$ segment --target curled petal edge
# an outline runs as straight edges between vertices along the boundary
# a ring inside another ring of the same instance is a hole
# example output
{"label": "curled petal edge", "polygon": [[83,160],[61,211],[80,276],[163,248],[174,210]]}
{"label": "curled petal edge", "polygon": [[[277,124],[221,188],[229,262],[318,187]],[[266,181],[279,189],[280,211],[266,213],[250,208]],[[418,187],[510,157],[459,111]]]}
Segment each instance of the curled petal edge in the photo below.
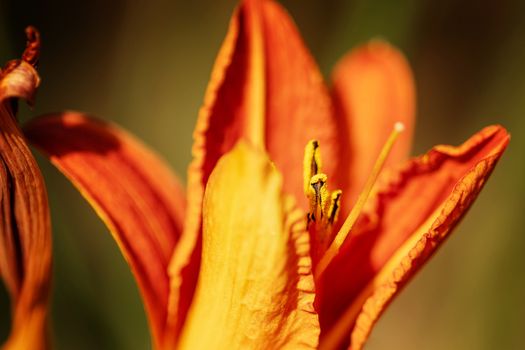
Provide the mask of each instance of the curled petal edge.
{"label": "curled petal edge", "polygon": [[[350,332],[349,349],[355,350],[362,348],[379,317],[397,294],[443,243],[474,201],[503,153],[510,139],[505,129],[499,126],[490,126],[481,131],[468,141],[459,147],[443,146],[435,146],[432,152],[415,161],[427,162],[429,155],[444,156],[460,157],[492,139],[495,144],[482,159],[477,162],[457,181],[449,195],[406,240],[385,263],[366,286],[359,293],[333,326],[322,338],[321,349],[333,349],[339,347]],[[375,210],[368,208],[371,213]],[[408,165],[413,166],[412,161]]]}

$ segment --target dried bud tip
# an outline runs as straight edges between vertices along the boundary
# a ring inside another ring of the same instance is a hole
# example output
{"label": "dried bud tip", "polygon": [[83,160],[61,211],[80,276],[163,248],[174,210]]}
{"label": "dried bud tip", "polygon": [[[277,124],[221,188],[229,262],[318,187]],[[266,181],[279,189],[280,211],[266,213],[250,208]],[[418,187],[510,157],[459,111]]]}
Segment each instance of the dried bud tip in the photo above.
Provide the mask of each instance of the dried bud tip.
{"label": "dried bud tip", "polygon": [[35,67],[38,63],[39,56],[40,52],[40,34],[37,29],[32,26],[28,26],[25,31],[27,40],[26,47],[22,56],[22,60],[30,64]]}

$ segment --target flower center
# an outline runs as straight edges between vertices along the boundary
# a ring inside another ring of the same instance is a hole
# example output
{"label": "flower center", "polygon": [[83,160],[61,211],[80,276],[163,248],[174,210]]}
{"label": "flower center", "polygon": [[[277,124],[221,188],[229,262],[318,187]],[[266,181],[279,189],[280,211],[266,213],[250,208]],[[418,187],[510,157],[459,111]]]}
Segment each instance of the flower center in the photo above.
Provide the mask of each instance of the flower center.
{"label": "flower center", "polygon": [[338,190],[330,192],[327,185],[328,176],[320,171],[322,167],[319,144],[317,140],[310,140],[305,149],[303,166],[304,182],[304,192],[309,202],[308,225],[311,229],[313,226],[318,236],[319,241],[322,245],[327,241],[332,230],[332,226],[336,222],[340,206],[340,202],[342,191]]}
{"label": "flower center", "polygon": [[404,123],[396,122],[394,126],[392,132],[385,143],[359,196],[354,206],[336,235],[332,236],[332,228],[337,219],[342,193],[341,189],[329,192],[327,186],[327,175],[321,172],[321,160],[318,140],[311,140],[306,146],[303,166],[304,176],[304,190],[310,204],[308,216],[308,226],[316,232],[317,239],[323,252],[315,270],[315,278],[318,279],[326,269],[349,235],[365,204],[391,150],[400,134],[404,129]]}

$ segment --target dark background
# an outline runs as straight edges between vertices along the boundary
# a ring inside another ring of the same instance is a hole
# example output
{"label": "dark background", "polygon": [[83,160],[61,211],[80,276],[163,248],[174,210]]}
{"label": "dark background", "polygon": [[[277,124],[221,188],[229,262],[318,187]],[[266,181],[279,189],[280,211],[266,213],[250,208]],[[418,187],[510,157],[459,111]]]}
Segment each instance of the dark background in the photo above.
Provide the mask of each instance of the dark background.
{"label": "dark background", "polygon": [[[290,11],[326,77],[339,57],[352,47],[374,37],[382,37],[397,45],[408,57],[416,76],[418,97],[418,120],[414,153],[418,155],[437,143],[459,143],[487,124],[501,123],[513,133],[510,147],[471,212],[439,253],[390,307],[372,334],[368,349],[525,349],[525,279],[524,190],[525,170],[525,1],[416,1],[282,1]],[[216,53],[225,34],[235,1],[122,1],[44,1],[0,0],[0,62],[20,56],[25,43],[24,28],[31,23],[41,31],[43,42],[40,70],[42,81],[35,110],[22,109],[22,120],[46,112],[68,109],[87,111],[116,122],[131,130],[163,155],[184,180],[190,157],[191,133]],[[57,349],[148,349],[150,342],[144,312],[131,274],[105,227],[67,181],[39,157],[49,188],[53,220],[55,253],[53,306],[54,338]],[[7,336],[9,324],[9,305],[5,290],[0,291],[0,340]]]}

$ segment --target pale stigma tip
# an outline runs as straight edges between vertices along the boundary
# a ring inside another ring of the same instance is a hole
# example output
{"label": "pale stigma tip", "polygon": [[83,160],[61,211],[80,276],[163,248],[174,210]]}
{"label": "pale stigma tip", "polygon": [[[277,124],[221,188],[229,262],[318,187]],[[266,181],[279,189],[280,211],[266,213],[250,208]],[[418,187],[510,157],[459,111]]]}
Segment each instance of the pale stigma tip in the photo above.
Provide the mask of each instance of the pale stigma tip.
{"label": "pale stigma tip", "polygon": [[395,123],[394,126],[395,131],[399,132],[403,132],[405,130],[405,126],[404,123],[398,121],[398,122]]}

